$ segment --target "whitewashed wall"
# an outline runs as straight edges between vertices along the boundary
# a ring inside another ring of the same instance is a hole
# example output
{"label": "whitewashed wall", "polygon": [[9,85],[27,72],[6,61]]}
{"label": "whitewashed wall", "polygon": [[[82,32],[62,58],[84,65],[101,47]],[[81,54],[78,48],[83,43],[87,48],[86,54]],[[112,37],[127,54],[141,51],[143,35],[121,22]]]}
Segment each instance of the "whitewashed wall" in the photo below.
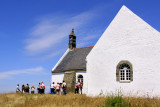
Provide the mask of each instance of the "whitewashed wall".
{"label": "whitewashed wall", "polygon": [[83,88],[82,93],[87,93],[87,76],[86,71],[80,71],[76,72],[76,81],[78,81],[78,76],[81,75],[83,76]]}
{"label": "whitewashed wall", "polygon": [[54,83],[57,84],[57,82],[62,83],[63,82],[64,72],[60,73],[52,73],[52,82],[56,82]]}
{"label": "whitewashed wall", "polygon": [[[87,57],[87,64],[88,86],[88,91],[87,95],[92,95],[90,96],[99,95],[102,91],[105,95],[109,94],[114,93],[118,90],[121,90],[123,94],[135,96],[136,95],[141,96],[145,95],[154,96],[160,96],[160,33],[154,29],[137,16],[124,6],[123,6],[120,11],[98,41],[91,51]],[[133,67],[133,82],[129,83],[120,83],[116,81],[116,65],[122,60],[127,60],[131,62]]]}

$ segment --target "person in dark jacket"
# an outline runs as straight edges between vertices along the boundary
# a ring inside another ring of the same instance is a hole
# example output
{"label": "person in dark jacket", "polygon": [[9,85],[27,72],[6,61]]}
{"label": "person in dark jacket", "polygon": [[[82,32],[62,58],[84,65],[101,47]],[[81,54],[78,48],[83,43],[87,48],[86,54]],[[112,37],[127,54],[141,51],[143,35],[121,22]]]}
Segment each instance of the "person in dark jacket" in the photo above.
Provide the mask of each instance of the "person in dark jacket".
{"label": "person in dark jacket", "polygon": [[22,93],[25,93],[25,85],[23,83],[22,88]]}
{"label": "person in dark jacket", "polygon": [[30,88],[28,83],[25,88],[25,92],[28,93],[29,93],[29,90]]}

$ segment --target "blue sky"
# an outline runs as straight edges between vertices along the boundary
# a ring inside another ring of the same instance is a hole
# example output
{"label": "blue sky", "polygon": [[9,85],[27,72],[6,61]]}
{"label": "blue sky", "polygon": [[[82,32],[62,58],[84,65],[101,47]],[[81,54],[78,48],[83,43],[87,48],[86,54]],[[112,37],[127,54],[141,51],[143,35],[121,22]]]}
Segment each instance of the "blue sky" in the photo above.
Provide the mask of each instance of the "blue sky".
{"label": "blue sky", "polygon": [[77,47],[93,46],[113,19],[121,7],[125,5],[136,14],[139,16],[157,30],[160,31],[160,0],[26,0],[1,0],[0,3],[0,57],[0,87],[1,85],[0,93],[15,92],[16,84],[19,83],[20,85],[28,83],[37,87],[38,83],[43,81],[48,88],[50,84],[51,80],[51,71],[54,66],[63,54],[68,48],[68,36],[73,28],[75,29],[75,33],[77,37]]}

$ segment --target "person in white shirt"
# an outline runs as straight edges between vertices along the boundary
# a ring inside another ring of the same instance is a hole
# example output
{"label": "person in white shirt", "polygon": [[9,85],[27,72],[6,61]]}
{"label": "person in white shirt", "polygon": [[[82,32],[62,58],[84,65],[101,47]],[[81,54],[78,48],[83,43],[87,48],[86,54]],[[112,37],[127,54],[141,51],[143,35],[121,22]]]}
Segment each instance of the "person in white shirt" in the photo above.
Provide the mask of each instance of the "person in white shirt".
{"label": "person in white shirt", "polygon": [[42,91],[41,89],[43,95],[45,92],[45,86],[43,82],[41,83],[42,87]]}
{"label": "person in white shirt", "polygon": [[54,81],[51,85],[51,94],[55,94],[55,92]]}
{"label": "person in white shirt", "polygon": [[56,94],[56,84],[53,84],[54,90],[54,94]]}
{"label": "person in white shirt", "polygon": [[19,84],[17,84],[16,93],[20,93],[21,92],[19,88]]}
{"label": "person in white shirt", "polygon": [[31,94],[34,94],[35,87],[33,85],[31,88]]}

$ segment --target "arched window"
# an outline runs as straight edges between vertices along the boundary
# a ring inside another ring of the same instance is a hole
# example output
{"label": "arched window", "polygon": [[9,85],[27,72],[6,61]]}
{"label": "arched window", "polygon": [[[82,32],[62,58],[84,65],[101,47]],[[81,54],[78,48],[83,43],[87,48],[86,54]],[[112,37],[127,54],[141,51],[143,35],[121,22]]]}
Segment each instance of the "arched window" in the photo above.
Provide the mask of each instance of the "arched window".
{"label": "arched window", "polygon": [[124,83],[129,82],[133,81],[133,73],[132,64],[128,61],[120,61],[117,66],[116,71],[116,80],[120,82],[126,82]]}
{"label": "arched window", "polygon": [[78,75],[78,82],[82,83],[81,82],[83,83],[83,75]]}

